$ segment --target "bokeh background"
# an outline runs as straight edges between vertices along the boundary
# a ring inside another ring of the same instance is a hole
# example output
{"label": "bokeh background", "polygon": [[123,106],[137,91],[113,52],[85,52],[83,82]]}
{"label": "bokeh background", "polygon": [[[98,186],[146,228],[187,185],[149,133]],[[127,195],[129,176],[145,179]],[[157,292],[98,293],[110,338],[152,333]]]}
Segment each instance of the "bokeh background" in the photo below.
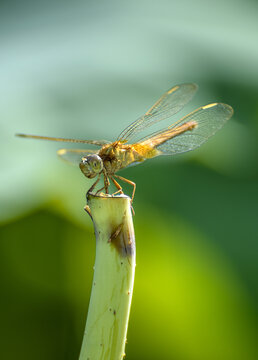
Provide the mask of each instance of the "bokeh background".
{"label": "bokeh background", "polygon": [[54,136],[114,140],[124,127],[141,115],[169,88],[177,83],[194,82],[199,84],[199,92],[180,116],[202,105],[219,101],[230,104],[235,110],[234,118],[213,138],[201,148],[189,154],[155,159],[123,171],[122,175],[138,183],[134,204],[137,251],[136,280],[126,349],[127,359],[207,360],[257,360],[257,320],[258,160],[258,4],[255,0],[181,1],[160,0],[156,1],[36,1],[25,0],[12,2],[0,1],[0,271],[0,359],[77,360],[85,324],[93,274],[95,243],[92,223],[84,210],[85,194],[91,183],[76,168],[59,161],[55,153],[61,144],[15,138],[17,132]]}

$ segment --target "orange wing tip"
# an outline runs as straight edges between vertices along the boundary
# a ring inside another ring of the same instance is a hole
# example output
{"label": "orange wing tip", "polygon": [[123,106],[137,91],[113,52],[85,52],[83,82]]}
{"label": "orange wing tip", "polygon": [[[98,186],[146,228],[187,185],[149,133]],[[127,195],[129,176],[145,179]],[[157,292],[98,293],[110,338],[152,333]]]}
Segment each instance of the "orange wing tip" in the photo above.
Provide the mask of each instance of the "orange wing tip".
{"label": "orange wing tip", "polygon": [[59,149],[58,151],[57,149],[57,154],[60,156],[62,156],[67,153],[67,150],[65,149]]}
{"label": "orange wing tip", "polygon": [[177,86],[175,86],[168,91],[167,94],[170,94],[177,90],[179,88],[178,84]]}
{"label": "orange wing tip", "polygon": [[213,103],[211,104],[206,105],[200,108],[203,109],[208,109],[216,106],[220,106],[226,110],[228,111],[228,118],[229,118],[234,114],[234,110],[233,109],[230,105],[222,103]]}
{"label": "orange wing tip", "polygon": [[214,107],[219,105],[225,108],[227,108],[227,109],[232,111],[233,114],[233,109],[230,105],[223,103],[212,103],[201,107],[202,109],[206,109]]}
{"label": "orange wing tip", "polygon": [[219,104],[217,103],[212,103],[204,106],[202,106],[202,109],[206,109],[211,108]]}

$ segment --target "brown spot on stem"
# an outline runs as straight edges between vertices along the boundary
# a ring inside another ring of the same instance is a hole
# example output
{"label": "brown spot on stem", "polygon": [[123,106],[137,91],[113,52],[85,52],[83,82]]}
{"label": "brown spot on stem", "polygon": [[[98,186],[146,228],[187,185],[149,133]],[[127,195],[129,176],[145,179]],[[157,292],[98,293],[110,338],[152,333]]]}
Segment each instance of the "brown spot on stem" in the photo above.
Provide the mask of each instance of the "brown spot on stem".
{"label": "brown spot on stem", "polygon": [[111,235],[109,240],[108,241],[108,242],[112,242],[113,240],[117,238],[121,231],[123,226],[123,223],[119,225],[116,229]]}
{"label": "brown spot on stem", "polygon": [[[129,258],[132,257],[135,251],[135,246],[134,231],[132,223],[129,198],[125,198],[124,196],[118,197],[108,197],[104,198],[97,196],[90,195],[89,200],[89,204],[92,211],[93,219],[97,241],[101,238],[105,239],[109,245],[114,247],[121,257],[125,257]],[[101,229],[104,225],[105,223],[106,229],[99,234],[99,228]],[[97,208],[100,202],[102,206],[100,212]],[[106,214],[103,218],[102,213]],[[107,234],[102,232],[104,231],[109,233]],[[123,211],[119,211],[120,208]]]}
{"label": "brown spot on stem", "polygon": [[[110,243],[114,246],[121,255],[125,257],[128,256],[132,256],[134,252],[135,248],[134,238],[134,234],[133,234],[129,231],[129,227],[124,222],[125,217],[124,216],[123,222],[114,228],[112,230],[111,235],[108,241]],[[123,262],[121,262],[122,266]]]}

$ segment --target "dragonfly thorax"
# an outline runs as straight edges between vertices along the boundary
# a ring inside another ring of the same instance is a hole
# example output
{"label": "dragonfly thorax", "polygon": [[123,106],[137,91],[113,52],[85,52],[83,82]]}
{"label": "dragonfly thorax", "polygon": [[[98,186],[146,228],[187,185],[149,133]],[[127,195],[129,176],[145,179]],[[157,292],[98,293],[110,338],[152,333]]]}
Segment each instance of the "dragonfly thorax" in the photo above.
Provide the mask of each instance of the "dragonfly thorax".
{"label": "dragonfly thorax", "polygon": [[84,175],[89,178],[93,178],[100,173],[103,169],[103,164],[102,159],[96,154],[92,154],[94,155],[90,155],[83,157],[79,165],[80,168]]}

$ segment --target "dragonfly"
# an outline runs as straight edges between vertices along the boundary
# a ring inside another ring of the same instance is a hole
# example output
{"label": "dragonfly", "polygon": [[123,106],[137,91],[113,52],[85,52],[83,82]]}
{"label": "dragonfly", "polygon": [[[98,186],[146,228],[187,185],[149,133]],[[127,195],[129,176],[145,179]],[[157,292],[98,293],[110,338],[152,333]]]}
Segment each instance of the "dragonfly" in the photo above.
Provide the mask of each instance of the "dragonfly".
{"label": "dragonfly", "polygon": [[181,110],[192,98],[199,87],[193,83],[187,83],[174,86],[170,89],[142,116],[125,128],[114,142],[103,140],[85,140],[21,134],[15,134],[20,137],[64,142],[88,144],[97,146],[99,150],[73,149],[60,149],[57,153],[61,158],[69,162],[79,165],[82,172],[87,178],[91,179],[95,178],[95,181],[86,194],[92,193],[99,181],[102,174],[104,178],[104,186],[94,194],[98,194],[105,189],[105,193],[109,194],[110,179],[118,190],[111,195],[123,194],[123,190],[118,181],[122,181],[130,184],[133,188],[131,199],[133,201],[136,188],[136,184],[132,181],[118,175],[117,172],[129,166],[139,164],[146,160],[162,155],[174,155],[190,151],[199,147],[218,131],[233,115],[233,110],[231,106],[223,103],[212,103],[201,107],[190,113],[179,120],[174,122],[169,126],[161,128],[150,135],[141,138],[135,142],[132,140],[139,134],[154,125],[171,117]]}

